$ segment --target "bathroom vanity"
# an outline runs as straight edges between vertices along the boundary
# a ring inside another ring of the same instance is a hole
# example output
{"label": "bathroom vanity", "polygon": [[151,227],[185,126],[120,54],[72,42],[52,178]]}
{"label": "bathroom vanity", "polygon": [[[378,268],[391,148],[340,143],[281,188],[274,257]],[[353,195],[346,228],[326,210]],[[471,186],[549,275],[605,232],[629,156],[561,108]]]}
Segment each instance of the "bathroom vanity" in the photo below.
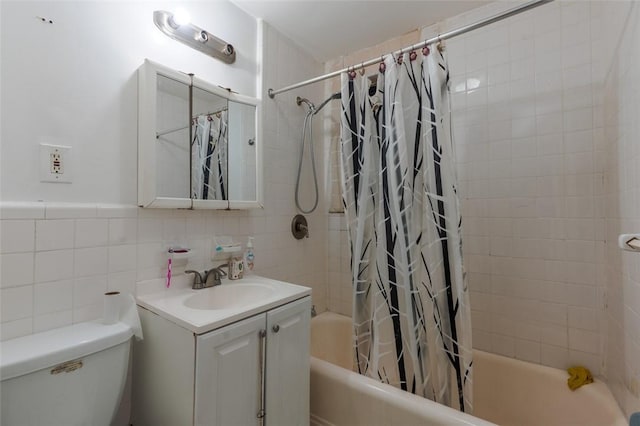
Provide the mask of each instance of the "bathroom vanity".
{"label": "bathroom vanity", "polygon": [[309,422],[309,354],[310,288],[259,277],[253,277],[202,290],[194,290],[185,287],[141,295],[137,298],[145,339],[134,346],[133,392],[132,424],[136,426],[156,425],[303,425]]}

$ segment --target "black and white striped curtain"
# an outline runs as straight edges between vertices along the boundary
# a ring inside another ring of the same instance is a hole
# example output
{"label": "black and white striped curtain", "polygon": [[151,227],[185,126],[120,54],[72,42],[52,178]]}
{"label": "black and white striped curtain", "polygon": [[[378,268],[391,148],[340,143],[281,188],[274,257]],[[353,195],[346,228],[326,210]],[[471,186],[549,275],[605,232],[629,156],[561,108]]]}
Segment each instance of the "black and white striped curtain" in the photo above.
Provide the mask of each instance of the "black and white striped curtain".
{"label": "black and white striped curtain", "polygon": [[353,311],[355,362],[360,373],[440,403],[472,412],[472,354],[470,309],[461,251],[461,222],[452,142],[451,138],[447,64],[439,49],[425,49],[421,52],[395,57],[387,54],[378,74],[374,92],[371,79],[353,72],[342,75],[341,148],[343,196],[350,240],[354,307]]}
{"label": "black and white striped curtain", "polygon": [[228,200],[228,173],[227,169],[228,143],[227,131],[228,123],[228,111],[222,111],[217,113],[208,115],[200,115],[196,118],[194,127],[192,147],[192,198],[208,200]]}

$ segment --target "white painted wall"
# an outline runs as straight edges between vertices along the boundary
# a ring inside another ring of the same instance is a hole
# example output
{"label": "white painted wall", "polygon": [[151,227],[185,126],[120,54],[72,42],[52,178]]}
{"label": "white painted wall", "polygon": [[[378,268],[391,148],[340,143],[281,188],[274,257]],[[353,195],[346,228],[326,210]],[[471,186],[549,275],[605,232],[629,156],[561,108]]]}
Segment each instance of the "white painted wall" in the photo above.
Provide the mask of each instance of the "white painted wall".
{"label": "white painted wall", "polygon": [[[294,240],[289,231],[291,219],[296,212],[293,194],[299,149],[299,135],[305,111],[296,105],[294,92],[264,101],[264,209],[251,211],[205,211],[149,210],[136,208],[136,70],[144,56],[177,68],[188,69],[252,95],[257,88],[256,22],[228,3],[181,3],[194,17],[201,13],[217,16],[206,27],[235,43],[239,51],[238,68],[221,68],[217,62],[170,40],[161,48],[154,44],[155,32],[166,38],[142,17],[159,8],[171,9],[176,4],[95,2],[76,4],[61,2],[31,3],[3,3],[2,120],[3,193],[1,206],[0,285],[2,340],[101,316],[101,294],[108,290],[133,291],[137,282],[166,276],[167,246],[178,243],[196,249],[195,257],[174,264],[174,275],[179,277],[185,269],[204,269],[211,266],[211,246],[214,235],[229,235],[246,244],[246,236],[255,235],[256,273],[314,287],[314,302],[324,311],[324,287],[326,283],[326,210],[323,202],[309,220],[311,239]],[[43,136],[50,133],[77,135],[77,158],[88,163],[76,170],[76,184],[66,185],[39,184],[29,164],[37,142],[24,142],[22,128],[37,136],[40,130],[20,116],[27,109],[45,114]],[[283,35],[265,25],[261,36],[264,60],[260,85],[265,88],[282,86],[317,75],[322,67]],[[23,45],[20,53],[11,43],[21,44],[17,28],[20,22],[30,29],[33,21],[33,32],[58,31],[48,38],[62,38],[55,44],[56,56],[37,45]],[[131,44],[118,33],[120,16],[133,25],[135,16],[151,33],[145,45]],[[111,57],[104,60],[78,46],[70,23],[77,21],[87,33],[87,46],[111,44]],[[82,125],[76,125],[71,116],[78,115],[104,133],[95,137]],[[67,63],[70,53],[85,55],[73,63],[94,76],[90,79]],[[32,70],[22,62],[38,56],[47,56],[46,68],[39,59]],[[49,28],[34,18],[35,14],[51,17],[56,23]],[[321,87],[305,89],[304,95],[318,100]],[[110,111],[113,125],[101,121],[102,114]],[[306,195],[312,187],[306,180],[301,188]],[[49,78],[46,69],[55,70],[56,79]],[[90,31],[84,20],[89,20],[97,30]],[[99,34],[110,28],[111,36]],[[74,90],[65,97],[64,89]],[[225,29],[234,32],[228,38]],[[316,149],[321,163],[321,149]],[[9,176],[12,167],[16,176]]]}
{"label": "white painted wall", "polygon": [[[44,201],[135,203],[137,154],[137,69],[147,57],[174,69],[194,73],[203,79],[251,96],[256,96],[257,78],[257,24],[255,19],[228,2],[124,2],[2,1],[0,34],[2,55],[1,74],[2,100],[1,199],[16,201]],[[234,45],[237,50],[237,61],[232,65],[227,65],[167,37],[158,30],[152,20],[153,10],[175,10],[179,7],[189,11],[192,22]],[[54,143],[72,146],[74,182],[70,184],[39,183],[38,143]],[[54,24],[42,23],[36,16],[53,20]]]}

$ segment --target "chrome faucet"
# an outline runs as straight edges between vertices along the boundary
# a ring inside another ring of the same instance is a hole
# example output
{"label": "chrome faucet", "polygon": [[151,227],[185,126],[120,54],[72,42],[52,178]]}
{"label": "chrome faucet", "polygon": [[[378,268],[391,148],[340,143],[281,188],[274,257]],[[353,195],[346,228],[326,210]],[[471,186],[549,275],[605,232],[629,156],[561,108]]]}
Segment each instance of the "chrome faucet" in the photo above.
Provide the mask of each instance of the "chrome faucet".
{"label": "chrome faucet", "polygon": [[200,289],[212,287],[221,284],[221,278],[227,275],[222,268],[223,265],[218,267],[206,270],[202,273],[194,270],[185,270],[185,273],[194,273],[194,281],[191,289]]}
{"label": "chrome faucet", "polygon": [[225,271],[222,268],[222,266],[218,266],[218,267],[210,269],[209,271],[205,271],[205,280],[204,287],[212,287],[221,284],[221,278],[227,275]]}
{"label": "chrome faucet", "polygon": [[203,287],[203,282],[201,273],[197,271],[193,270],[185,270],[185,273],[193,273],[194,275],[194,283],[193,281],[192,289],[202,289]]}

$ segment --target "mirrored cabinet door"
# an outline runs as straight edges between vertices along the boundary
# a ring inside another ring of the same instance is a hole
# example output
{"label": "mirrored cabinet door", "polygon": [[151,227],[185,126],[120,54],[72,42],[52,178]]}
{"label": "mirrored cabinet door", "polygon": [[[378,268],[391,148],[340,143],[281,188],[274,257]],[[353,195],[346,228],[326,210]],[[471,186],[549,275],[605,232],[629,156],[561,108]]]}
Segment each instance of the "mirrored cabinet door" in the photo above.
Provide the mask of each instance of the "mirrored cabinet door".
{"label": "mirrored cabinet door", "polygon": [[187,75],[147,60],[138,72],[139,95],[138,104],[138,205],[143,207],[166,208],[191,208],[189,167],[190,161],[190,102],[191,78]]}
{"label": "mirrored cabinet door", "polygon": [[229,179],[229,200],[240,201],[248,202],[257,200],[256,184],[257,180],[257,164],[256,121],[257,109],[255,105],[240,103],[241,102],[229,101],[229,121],[230,125],[229,138],[229,168],[231,172]]}
{"label": "mirrored cabinet door", "polygon": [[189,199],[190,184],[189,167],[190,146],[189,127],[189,85],[162,75],[158,75],[157,83],[156,138],[156,177],[157,193],[159,197]]}

